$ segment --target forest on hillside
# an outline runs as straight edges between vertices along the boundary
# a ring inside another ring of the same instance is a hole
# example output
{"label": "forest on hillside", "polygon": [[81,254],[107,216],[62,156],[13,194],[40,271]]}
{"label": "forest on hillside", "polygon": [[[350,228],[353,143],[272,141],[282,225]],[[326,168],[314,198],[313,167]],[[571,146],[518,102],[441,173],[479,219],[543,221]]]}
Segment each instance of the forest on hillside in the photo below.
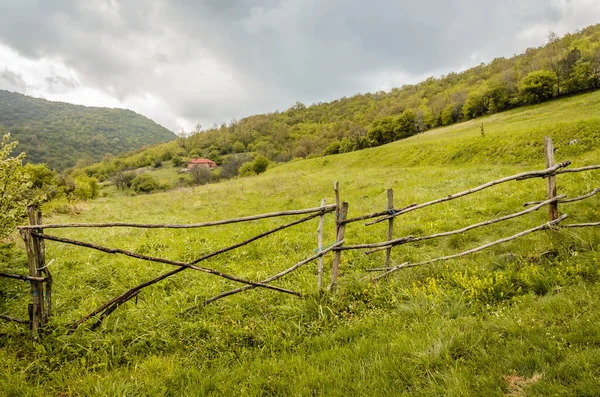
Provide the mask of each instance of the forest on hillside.
{"label": "forest on hillside", "polygon": [[359,94],[325,103],[316,103],[308,106],[299,102],[285,111],[250,116],[204,130],[199,126],[192,132],[181,131],[177,141],[115,158],[77,171],[85,171],[88,175],[104,177],[120,170],[151,165],[157,161],[175,159],[177,164],[183,159],[197,157],[207,157],[219,164],[228,166],[242,163],[240,156],[263,156],[274,162],[284,162],[293,159],[348,152],[389,143],[430,129],[480,117],[525,105],[535,104],[556,98],[594,90],[600,88],[600,25],[595,25],[561,38],[550,32],[546,46],[528,49],[523,53],[510,58],[497,58],[486,64],[482,64],[459,73],[453,73],[437,78],[431,77],[420,83],[392,89],[391,91]]}
{"label": "forest on hillside", "polygon": [[150,145],[175,139],[175,134],[151,120],[130,110],[89,107],[45,100],[29,97],[21,94],[0,90],[0,124],[6,132],[10,132],[12,139],[19,141],[16,152],[25,152],[27,161],[35,163],[46,163],[52,169],[60,170],[74,166],[79,160],[81,166],[100,161],[107,154],[114,155]]}

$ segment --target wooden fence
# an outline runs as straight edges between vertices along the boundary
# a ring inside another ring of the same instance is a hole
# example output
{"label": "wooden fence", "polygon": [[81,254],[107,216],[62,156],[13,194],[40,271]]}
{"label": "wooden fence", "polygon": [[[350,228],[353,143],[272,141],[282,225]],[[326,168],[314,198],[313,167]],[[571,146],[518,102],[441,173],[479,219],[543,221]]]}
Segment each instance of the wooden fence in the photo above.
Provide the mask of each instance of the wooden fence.
{"label": "wooden fence", "polygon": [[[526,172],[491,181],[464,191],[420,204],[415,203],[401,208],[395,208],[392,188],[387,190],[387,205],[385,210],[352,218],[348,217],[349,203],[340,201],[339,182],[334,182],[335,204],[327,205],[323,199],[319,207],[297,210],[290,210],[231,219],[191,224],[98,223],[42,224],[42,214],[34,207],[28,207],[30,225],[18,227],[27,251],[29,275],[19,275],[0,273],[0,276],[30,282],[33,303],[29,304],[29,320],[0,315],[1,319],[29,324],[34,338],[38,336],[39,329],[46,324],[51,313],[52,291],[52,277],[45,256],[45,240],[88,248],[106,253],[122,255],[147,261],[173,265],[174,269],[131,288],[100,306],[71,325],[74,330],[87,320],[95,318],[92,328],[99,326],[103,320],[121,305],[137,296],[141,290],[180,272],[190,269],[243,284],[243,286],[217,295],[203,302],[208,304],[225,297],[256,288],[263,288],[301,297],[303,293],[275,286],[270,283],[313,261],[318,261],[318,289],[323,287],[323,257],[332,251],[333,257],[329,290],[336,290],[342,253],[347,250],[367,250],[366,254],[385,250],[384,266],[367,270],[380,273],[373,280],[379,280],[401,269],[464,256],[507,242],[540,230],[555,229],[567,216],[558,214],[558,203],[570,203],[587,199],[600,192],[600,187],[580,197],[567,199],[565,195],[556,195],[556,175],[600,169],[600,165],[567,169],[571,162],[554,163],[554,149],[550,138],[545,138],[546,169]],[[246,240],[201,256],[189,262],[184,262],[155,257],[121,249],[106,247],[99,245],[44,233],[49,229],[68,228],[106,228],[110,227],[187,229],[200,228],[295,215],[306,215],[301,218],[259,234]],[[530,178],[547,178],[547,200],[525,203],[526,209],[501,217],[474,224],[455,230],[417,237],[412,235],[398,238],[393,238],[394,218],[422,208],[463,197],[506,182],[526,180]],[[275,233],[313,219],[319,217],[317,253],[261,281],[248,280],[207,267],[199,266],[202,261],[238,248]],[[416,263],[407,262],[391,267],[391,250],[401,245],[463,233],[470,230],[526,215],[548,205],[548,222],[505,238],[465,251]],[[387,221],[386,240],[378,243],[344,245],[345,230],[348,225],[362,221],[368,221],[363,225],[368,226]],[[335,243],[326,248],[322,247],[322,237],[325,214],[335,212]],[[563,225],[559,227],[599,227],[600,222]]]}

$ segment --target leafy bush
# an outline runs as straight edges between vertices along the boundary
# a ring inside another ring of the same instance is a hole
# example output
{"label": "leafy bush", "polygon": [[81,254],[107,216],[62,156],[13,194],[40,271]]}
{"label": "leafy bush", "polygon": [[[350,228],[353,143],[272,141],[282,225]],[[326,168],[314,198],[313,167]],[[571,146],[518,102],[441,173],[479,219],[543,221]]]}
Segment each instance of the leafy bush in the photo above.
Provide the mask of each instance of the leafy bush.
{"label": "leafy bush", "polygon": [[97,197],[99,193],[99,187],[97,179],[86,175],[80,175],[74,179],[75,187],[73,194],[76,198],[84,200],[92,199]]}
{"label": "leafy bush", "polygon": [[268,159],[264,156],[260,155],[256,157],[252,163],[252,167],[253,171],[257,174],[259,174],[265,171],[266,171],[267,167],[268,167],[269,163]]}
{"label": "leafy bush", "polygon": [[9,142],[10,138],[10,134],[5,134],[0,143],[0,186],[2,187],[0,205],[0,238],[4,237],[9,234],[20,220],[24,217],[26,210],[28,189],[31,185],[28,175],[24,171],[22,165],[23,153],[15,157],[10,157],[10,154],[17,144],[17,142]]}
{"label": "leafy bush", "polygon": [[144,173],[135,177],[132,182],[131,186],[136,193],[149,193],[154,191],[161,190],[165,188],[165,186],[161,184],[157,181],[149,174]]}
{"label": "leafy bush", "polygon": [[238,171],[238,175],[244,177],[254,175],[256,174],[254,170],[253,163],[254,162],[244,162],[240,167]]}

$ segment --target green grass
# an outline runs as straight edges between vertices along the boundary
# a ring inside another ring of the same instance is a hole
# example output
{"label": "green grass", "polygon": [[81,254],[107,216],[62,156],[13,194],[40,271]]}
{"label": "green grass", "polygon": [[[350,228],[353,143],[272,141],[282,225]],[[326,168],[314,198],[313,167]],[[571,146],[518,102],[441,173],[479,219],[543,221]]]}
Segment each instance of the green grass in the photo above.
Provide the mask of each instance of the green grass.
{"label": "green grass", "polygon": [[[310,264],[276,284],[308,294],[304,300],[259,289],[233,296],[203,308],[197,307],[204,299],[235,286],[230,282],[189,270],[144,290],[137,299],[119,308],[95,331],[89,331],[89,324],[69,335],[66,325],[126,289],[172,268],[48,242],[47,253],[55,281],[54,314],[47,333],[40,343],[32,343],[22,325],[0,323],[0,390],[7,395],[421,395],[503,395],[519,391],[536,395],[596,395],[600,387],[600,329],[598,325],[600,300],[600,233],[596,230],[571,230],[540,232],[468,257],[401,271],[379,285],[364,279],[366,268],[382,265],[383,253],[343,252],[339,293],[332,294],[316,292],[316,264]],[[572,160],[576,166],[598,163],[600,155],[600,93],[592,93],[497,115],[433,131],[379,148],[280,165],[257,177],[235,179],[223,183],[144,196],[106,197],[82,204],[79,215],[54,215],[48,222],[132,221],[166,223],[197,222],[274,211],[318,206],[321,198],[333,203],[333,181],[340,181],[342,199],[350,203],[350,216],[381,210],[386,206],[385,190],[393,186],[397,206],[439,198],[509,174],[544,168],[543,135],[550,135],[555,140],[557,161]],[[188,260],[287,222],[279,218],[189,231],[136,229],[58,230],[49,233],[179,260]],[[524,202],[545,198],[545,179],[507,183],[474,195],[413,212],[395,220],[395,236],[422,235],[453,229],[520,210]],[[263,279],[315,253],[317,219],[207,261],[203,265],[252,279]],[[393,252],[393,262],[418,261],[464,250],[546,222],[546,211],[542,211],[461,235],[399,247]],[[0,312],[25,317],[29,299],[26,285],[0,279]],[[558,176],[559,193],[577,196],[599,186],[598,171]],[[560,207],[570,223],[600,220],[599,196]],[[384,240],[386,223],[368,227],[358,223],[347,226],[346,244]],[[4,269],[24,273],[23,254],[5,255]],[[334,217],[326,216],[324,245],[334,242]],[[483,121],[485,137],[478,130]],[[331,269],[330,255],[324,263]]]}

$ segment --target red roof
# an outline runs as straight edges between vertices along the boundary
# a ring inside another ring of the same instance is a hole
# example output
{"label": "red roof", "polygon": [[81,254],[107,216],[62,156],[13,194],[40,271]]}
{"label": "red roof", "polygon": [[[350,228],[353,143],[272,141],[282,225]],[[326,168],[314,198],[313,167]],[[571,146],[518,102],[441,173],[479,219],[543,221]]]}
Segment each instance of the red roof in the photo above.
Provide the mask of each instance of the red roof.
{"label": "red roof", "polygon": [[188,165],[207,165],[211,167],[212,168],[216,168],[216,163],[209,159],[191,159],[188,161]]}

